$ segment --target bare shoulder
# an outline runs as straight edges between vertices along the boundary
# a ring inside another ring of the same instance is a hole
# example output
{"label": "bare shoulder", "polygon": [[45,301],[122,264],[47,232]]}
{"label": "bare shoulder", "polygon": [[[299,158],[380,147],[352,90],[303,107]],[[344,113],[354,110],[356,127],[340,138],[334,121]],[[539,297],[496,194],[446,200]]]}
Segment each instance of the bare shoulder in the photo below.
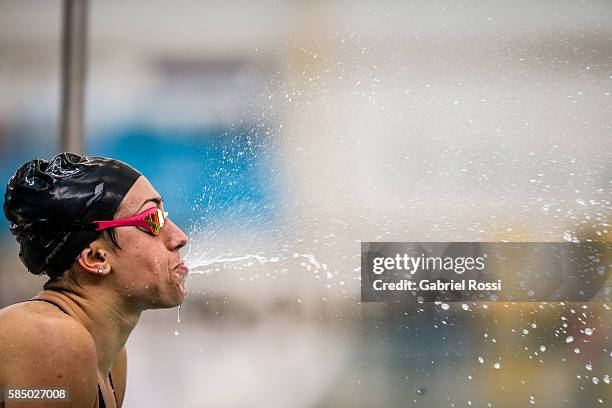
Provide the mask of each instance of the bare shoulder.
{"label": "bare shoulder", "polygon": [[0,310],[0,387],[19,387],[23,388],[43,386],[69,388],[71,403],[93,406],[97,394],[97,364],[95,344],[91,336],[84,326],[52,305],[42,302],[26,302],[13,305]]}
{"label": "bare shoulder", "polygon": [[92,351],[95,358],[95,345],[92,337],[84,326],[54,306],[44,302],[23,302],[6,307],[0,311],[0,351],[7,347],[14,353],[23,348],[33,351],[38,348],[44,350],[65,350],[67,346],[74,351]]}
{"label": "bare shoulder", "polygon": [[25,325],[29,329],[34,327],[39,328],[43,327],[61,325],[63,329],[67,329],[84,335],[88,333],[85,327],[53,305],[46,302],[22,302],[0,309],[0,325],[12,325],[21,326]]}

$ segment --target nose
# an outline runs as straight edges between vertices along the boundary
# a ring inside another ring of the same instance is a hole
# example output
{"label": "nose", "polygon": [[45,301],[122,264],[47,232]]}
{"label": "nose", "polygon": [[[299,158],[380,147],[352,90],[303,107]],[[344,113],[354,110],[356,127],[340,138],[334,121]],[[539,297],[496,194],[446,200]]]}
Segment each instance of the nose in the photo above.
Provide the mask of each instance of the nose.
{"label": "nose", "polygon": [[166,245],[168,249],[173,251],[177,251],[186,245],[188,241],[188,238],[184,232],[169,219],[167,218],[163,229],[166,233]]}

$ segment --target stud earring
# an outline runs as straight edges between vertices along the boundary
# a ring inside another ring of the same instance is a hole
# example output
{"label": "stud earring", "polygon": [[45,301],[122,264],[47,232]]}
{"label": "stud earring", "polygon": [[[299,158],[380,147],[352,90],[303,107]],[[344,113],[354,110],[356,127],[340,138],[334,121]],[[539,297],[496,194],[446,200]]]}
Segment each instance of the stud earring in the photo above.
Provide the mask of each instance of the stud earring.
{"label": "stud earring", "polygon": [[98,274],[102,275],[104,271],[103,272],[103,268],[99,268],[98,270]]}

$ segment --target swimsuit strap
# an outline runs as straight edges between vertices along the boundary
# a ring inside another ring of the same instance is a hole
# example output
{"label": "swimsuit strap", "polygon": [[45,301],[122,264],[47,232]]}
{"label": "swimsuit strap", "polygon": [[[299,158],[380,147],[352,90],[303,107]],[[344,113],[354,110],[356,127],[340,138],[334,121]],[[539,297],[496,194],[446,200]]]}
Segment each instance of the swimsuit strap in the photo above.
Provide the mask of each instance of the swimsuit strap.
{"label": "swimsuit strap", "polygon": [[[99,383],[98,386],[98,394],[99,404],[98,408],[106,408],[100,385]],[[115,404],[117,401],[117,399],[112,379],[112,376],[109,371],[109,379],[111,387],[113,392],[113,396],[115,399]]]}
{"label": "swimsuit strap", "polygon": [[101,389],[100,385],[98,383],[98,399],[99,405],[98,403],[98,408],[106,408],[106,407]]}

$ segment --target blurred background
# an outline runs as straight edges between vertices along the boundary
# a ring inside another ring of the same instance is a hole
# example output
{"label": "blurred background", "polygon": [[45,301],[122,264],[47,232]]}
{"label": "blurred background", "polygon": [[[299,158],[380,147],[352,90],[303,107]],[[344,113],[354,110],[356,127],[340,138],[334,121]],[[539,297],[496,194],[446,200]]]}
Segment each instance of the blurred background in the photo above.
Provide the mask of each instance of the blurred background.
{"label": "blurred background", "polygon": [[[180,310],[147,311],[130,338],[126,406],[227,407],[469,407],[581,407],[610,406],[612,363],[610,284],[603,288],[598,302],[566,304],[521,303],[429,304],[403,309],[360,303],[360,241],[610,241],[612,122],[612,4],[608,1],[257,1],[94,1],[89,2],[84,152],[124,160],[144,173],[163,196],[172,219],[191,236],[184,254],[190,266],[189,295]],[[49,158],[59,151],[62,1],[0,0],[0,179],[4,186],[19,165],[35,157]],[[17,258],[18,249],[3,217],[0,221],[0,307],[33,296],[46,280],[29,274]]]}

